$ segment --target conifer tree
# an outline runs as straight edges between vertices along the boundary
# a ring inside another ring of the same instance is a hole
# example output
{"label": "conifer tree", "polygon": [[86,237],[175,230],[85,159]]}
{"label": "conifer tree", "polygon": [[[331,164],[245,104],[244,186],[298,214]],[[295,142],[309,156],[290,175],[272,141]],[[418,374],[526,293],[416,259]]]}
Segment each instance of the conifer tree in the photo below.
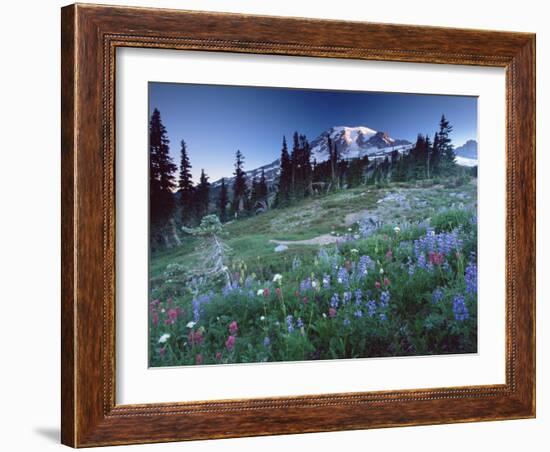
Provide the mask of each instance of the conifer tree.
{"label": "conifer tree", "polygon": [[287,206],[290,200],[290,195],[292,175],[292,166],[285,136],[283,136],[283,140],[280,161],[280,168],[278,185],[278,189],[275,202],[277,206]]}
{"label": "conifer tree", "polygon": [[149,176],[150,198],[150,214],[152,224],[163,226],[169,218],[172,213],[174,206],[174,200],[173,191],[176,187],[175,174],[177,167],[173,162],[169,152],[169,142],[166,129],[162,122],[159,110],[155,108],[152,114],[149,125]]}
{"label": "conifer tree", "polygon": [[180,169],[178,183],[180,199],[180,205],[182,214],[182,220],[185,224],[192,218],[193,212],[193,195],[194,189],[192,180],[191,169],[192,167],[188,157],[186,144],[184,140],[181,140],[181,152]]}
{"label": "conifer tree", "polygon": [[246,207],[247,195],[247,191],[246,174],[244,170],[244,157],[239,149],[236,154],[235,171],[234,170],[235,179],[233,183],[233,200],[232,204],[233,210],[236,213],[245,209]]}
{"label": "conifer tree", "polygon": [[440,121],[440,128],[438,133],[439,141],[439,146],[441,154],[441,161],[442,171],[446,174],[451,174],[455,172],[456,168],[454,147],[451,142],[450,135],[453,129],[449,122],[443,114]]}
{"label": "conifer tree", "polygon": [[227,213],[228,195],[227,188],[225,184],[225,180],[226,179],[222,178],[220,192],[218,202],[219,217],[221,222],[227,221]]}
{"label": "conifer tree", "polygon": [[264,169],[262,169],[257,191],[258,191],[258,199],[261,201],[267,201],[268,191],[267,181],[266,181]]}
{"label": "conifer tree", "polygon": [[432,176],[440,174],[441,151],[439,137],[439,135],[437,131],[434,136],[430,158],[430,164],[431,172]]}
{"label": "conifer tree", "polygon": [[209,200],[210,184],[208,181],[209,177],[205,173],[204,169],[201,169],[200,181],[196,189],[195,202],[195,207],[197,214],[199,220],[208,214],[209,208]]}

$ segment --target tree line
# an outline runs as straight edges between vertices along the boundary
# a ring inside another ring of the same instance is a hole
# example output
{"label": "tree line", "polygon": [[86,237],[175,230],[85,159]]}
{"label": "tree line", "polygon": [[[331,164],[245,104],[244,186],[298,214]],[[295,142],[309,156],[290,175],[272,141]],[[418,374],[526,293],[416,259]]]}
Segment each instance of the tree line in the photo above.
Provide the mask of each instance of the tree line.
{"label": "tree line", "polygon": [[349,160],[343,157],[339,146],[328,135],[326,143],[328,159],[322,162],[312,159],[311,146],[306,136],[295,131],[292,138],[292,147],[289,152],[286,136],[283,136],[279,164],[278,183],[268,186],[263,168],[259,178],[254,177],[249,182],[244,167],[245,158],[240,149],[236,151],[232,185],[222,178],[216,200],[212,199],[212,189],[207,173],[202,168],[198,184],[193,183],[187,146],[184,140],[180,141],[179,171],[170,154],[167,132],[162,122],[159,110],[155,109],[151,116],[149,127],[150,168],[149,173],[151,239],[155,245],[166,241],[166,233],[179,227],[198,225],[203,217],[211,213],[216,213],[222,222],[274,208],[289,206],[308,196],[361,185],[379,184],[390,181],[399,182],[450,176],[458,173],[454,150],[450,137],[453,127],[443,114],[439,123],[439,128],[432,141],[427,135],[419,134],[415,144],[406,152],[395,150],[381,157],[364,157]]}

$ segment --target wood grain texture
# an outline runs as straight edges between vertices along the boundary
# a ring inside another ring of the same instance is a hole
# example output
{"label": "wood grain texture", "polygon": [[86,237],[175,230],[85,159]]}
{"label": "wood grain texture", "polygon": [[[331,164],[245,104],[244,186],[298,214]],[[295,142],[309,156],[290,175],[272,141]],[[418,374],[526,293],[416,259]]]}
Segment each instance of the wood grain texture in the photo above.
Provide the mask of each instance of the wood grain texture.
{"label": "wood grain texture", "polygon": [[[62,8],[62,443],[75,447],[385,427],[534,417],[535,411],[535,38],[533,34],[241,15],[77,4]],[[115,68],[117,47],[140,47],[307,56],[409,62],[493,66],[506,68],[507,141],[506,288],[506,384],[502,385],[255,399],[120,406],[115,404],[115,138]]]}

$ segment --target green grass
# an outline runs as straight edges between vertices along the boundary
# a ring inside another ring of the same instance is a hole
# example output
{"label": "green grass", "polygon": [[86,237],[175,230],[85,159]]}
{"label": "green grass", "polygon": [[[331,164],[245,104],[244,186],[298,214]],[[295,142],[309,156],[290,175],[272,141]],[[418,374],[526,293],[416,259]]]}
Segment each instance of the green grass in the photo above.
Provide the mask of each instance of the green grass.
{"label": "green grass", "polygon": [[[283,240],[290,241],[311,239],[323,234],[334,233],[345,233],[351,225],[344,224],[346,215],[358,212],[371,213],[383,224],[401,224],[405,222],[417,222],[431,218],[443,209],[464,205],[468,207],[475,206],[476,183],[467,183],[455,188],[443,183],[437,184],[422,181],[422,184],[402,183],[393,183],[381,188],[364,186],[305,199],[293,206],[282,209],[273,209],[268,212],[226,223],[224,240],[231,247],[233,259],[243,262],[258,274],[265,273],[268,269],[288,266],[292,261],[292,256],[309,256],[317,252],[319,247],[290,245],[289,250],[279,253],[274,252],[275,244],[269,240]],[[160,277],[168,264],[175,262],[191,269],[199,256],[194,250],[197,245],[197,239],[186,236],[181,247],[152,254],[150,261],[150,278],[154,280]],[[394,201],[383,201],[388,194],[400,195],[406,198],[406,206]]]}

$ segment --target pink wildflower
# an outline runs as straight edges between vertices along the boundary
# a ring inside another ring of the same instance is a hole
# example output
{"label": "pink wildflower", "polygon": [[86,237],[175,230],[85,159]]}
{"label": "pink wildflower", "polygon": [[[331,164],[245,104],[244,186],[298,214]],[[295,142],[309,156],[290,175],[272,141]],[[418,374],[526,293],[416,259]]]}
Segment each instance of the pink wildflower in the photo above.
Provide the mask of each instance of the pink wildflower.
{"label": "pink wildflower", "polygon": [[376,281],[375,284],[375,288],[380,289],[381,287],[381,285],[379,281]]}
{"label": "pink wildflower", "polygon": [[337,312],[335,308],[331,307],[330,306],[328,313],[330,318],[334,318],[336,316]]}
{"label": "pink wildflower", "polygon": [[170,324],[174,324],[177,320],[178,316],[178,313],[176,309],[172,308],[170,309],[169,309],[167,313],[168,315],[168,320]]}
{"label": "pink wildflower", "polygon": [[188,338],[189,342],[193,345],[199,345],[203,342],[204,338],[201,331],[197,330],[198,331],[192,331],[188,334]]}
{"label": "pink wildflower", "polygon": [[201,354],[197,354],[195,358],[195,364],[200,365],[203,363],[203,356]]}
{"label": "pink wildflower", "polygon": [[237,321],[232,321],[229,326],[229,328],[228,328],[231,335],[236,335],[238,331],[238,326]]}
{"label": "pink wildflower", "polygon": [[264,297],[268,297],[270,294],[269,288],[265,288],[263,292]]}
{"label": "pink wildflower", "polygon": [[218,359],[218,361],[222,359],[222,352],[218,351],[217,353],[216,351],[215,357],[217,361]]}
{"label": "pink wildflower", "polygon": [[388,278],[384,278],[384,284],[385,286],[389,286],[390,284],[390,280]]}
{"label": "pink wildflower", "polygon": [[157,327],[159,322],[159,316],[157,312],[154,312],[152,318],[152,322],[154,327]]}
{"label": "pink wildflower", "polygon": [[234,348],[236,340],[235,336],[230,335],[227,339],[225,343],[225,345],[228,351],[230,351]]}

